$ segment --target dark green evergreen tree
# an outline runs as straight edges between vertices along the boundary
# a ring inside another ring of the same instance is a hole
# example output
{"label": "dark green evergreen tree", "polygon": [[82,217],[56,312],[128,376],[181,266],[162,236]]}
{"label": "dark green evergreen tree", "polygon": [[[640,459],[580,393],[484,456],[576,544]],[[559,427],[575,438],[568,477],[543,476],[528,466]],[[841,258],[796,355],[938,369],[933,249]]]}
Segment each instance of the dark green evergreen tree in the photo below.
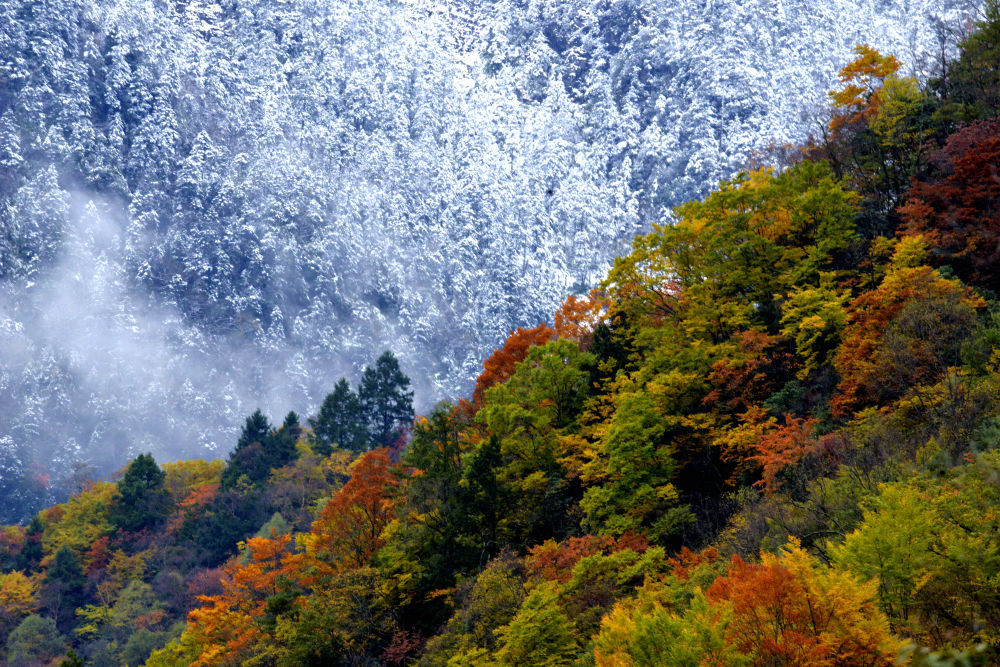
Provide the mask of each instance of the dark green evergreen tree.
{"label": "dark green evergreen tree", "polygon": [[433,410],[426,422],[416,429],[404,457],[405,464],[421,471],[420,475],[413,477],[407,488],[408,506],[427,519],[423,524],[428,528],[412,546],[414,550],[411,555],[422,564],[430,590],[452,586],[454,574],[478,563],[478,549],[470,553],[469,540],[461,539],[461,532],[467,526],[466,513],[461,503],[462,455],[459,433],[461,425],[453,416],[453,405],[443,402]]}
{"label": "dark green evergreen tree", "polygon": [[410,380],[400,369],[397,360],[391,351],[386,351],[376,362],[374,367],[366,367],[361,380],[358,393],[361,410],[368,428],[370,445],[376,447],[387,447],[393,445],[404,430],[410,426],[414,416],[412,403],[413,392],[409,390]]}
{"label": "dark green evergreen tree", "polygon": [[594,328],[593,337],[588,351],[596,356],[595,363],[590,368],[590,386],[599,386],[616,375],[619,370],[631,370],[629,361],[634,345],[629,333],[632,329],[627,320],[627,315],[619,312],[612,315],[610,321],[600,323]]}
{"label": "dark green evergreen tree", "polygon": [[302,434],[302,429],[297,412],[291,411],[286,415],[281,428],[287,437],[291,438],[295,443]]}
{"label": "dark green evergreen tree", "polygon": [[356,451],[362,451],[367,448],[367,426],[362,415],[360,402],[357,395],[350,387],[346,379],[342,378],[336,385],[333,392],[326,396],[315,419],[309,419],[312,428],[316,452],[323,456],[329,455],[333,446]]}
{"label": "dark green evergreen tree", "polygon": [[272,468],[281,467],[295,460],[297,456],[296,444],[302,433],[302,429],[297,413],[290,411],[286,416],[280,429],[269,438],[267,453]]}
{"label": "dark green evergreen tree", "polygon": [[255,442],[264,443],[272,428],[268,419],[258,408],[252,415],[247,418],[236,447],[236,452],[250,445]]}
{"label": "dark green evergreen tree", "polygon": [[268,452],[272,437],[272,430],[269,420],[258,408],[246,421],[236,446],[230,456],[220,481],[221,491],[228,491],[235,487],[239,478],[245,475],[251,482],[256,483],[266,480],[272,467]]}
{"label": "dark green evergreen tree", "polygon": [[195,555],[194,559],[203,566],[212,567],[220,565],[237,551],[237,543],[252,535],[268,518],[269,507],[262,497],[261,491],[257,487],[241,488],[220,492],[210,504],[193,512],[181,527],[178,537],[187,542]]}
{"label": "dark green evergreen tree", "polygon": [[944,82],[948,87],[952,103],[957,102],[962,108],[957,115],[959,120],[988,118],[996,115],[1000,109],[1000,0],[986,0],[983,9],[983,19],[976,22],[974,31],[959,45],[961,55],[945,74]]}
{"label": "dark green evergreen tree", "polygon": [[480,551],[480,561],[484,562],[498,553],[500,545],[498,530],[501,514],[506,502],[506,494],[495,473],[503,466],[500,439],[492,435],[474,454],[465,471],[461,496],[465,516],[472,530],[476,533],[477,545]]}
{"label": "dark green evergreen tree", "polygon": [[17,559],[17,569],[29,572],[37,569],[43,556],[43,549],[41,541],[42,534],[44,530],[44,526],[39,515],[36,514],[32,519],[26,530],[24,545]]}
{"label": "dark green evergreen tree", "polygon": [[296,444],[302,432],[298,417],[294,411],[289,412],[279,430],[274,430],[266,417],[258,408],[246,421],[235,449],[231,454],[226,469],[223,473],[220,486],[223,491],[231,490],[236,487],[239,479],[244,475],[252,484],[259,485],[268,479],[272,469],[282,467],[295,459],[297,455]]}
{"label": "dark green evergreen tree", "polygon": [[144,454],[139,456],[129,464],[122,479],[117,483],[117,490],[110,513],[110,519],[113,526],[125,532],[136,532],[146,528],[154,528],[165,520],[170,510],[170,496],[164,485],[165,474],[159,467],[151,454]]}
{"label": "dark green evergreen tree", "polygon": [[79,559],[75,552],[67,546],[63,546],[57,551],[42,583],[40,598],[49,616],[53,618],[61,631],[67,631],[73,626],[75,619],[75,610],[85,602],[85,594],[86,578],[80,565]]}

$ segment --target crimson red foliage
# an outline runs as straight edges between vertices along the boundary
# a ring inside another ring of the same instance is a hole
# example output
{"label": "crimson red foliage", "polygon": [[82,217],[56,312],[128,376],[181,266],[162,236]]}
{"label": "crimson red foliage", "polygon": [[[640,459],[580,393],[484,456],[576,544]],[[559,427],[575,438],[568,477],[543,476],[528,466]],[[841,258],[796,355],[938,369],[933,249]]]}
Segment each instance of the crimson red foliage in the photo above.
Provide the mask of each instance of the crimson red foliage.
{"label": "crimson red foliage", "polygon": [[950,264],[960,278],[969,283],[996,290],[1000,287],[1000,120],[976,122],[963,128],[950,137],[944,147],[932,154],[930,176],[924,180],[914,182],[907,194],[907,201],[900,209],[905,224],[904,231],[910,234],[923,234],[942,263]]}

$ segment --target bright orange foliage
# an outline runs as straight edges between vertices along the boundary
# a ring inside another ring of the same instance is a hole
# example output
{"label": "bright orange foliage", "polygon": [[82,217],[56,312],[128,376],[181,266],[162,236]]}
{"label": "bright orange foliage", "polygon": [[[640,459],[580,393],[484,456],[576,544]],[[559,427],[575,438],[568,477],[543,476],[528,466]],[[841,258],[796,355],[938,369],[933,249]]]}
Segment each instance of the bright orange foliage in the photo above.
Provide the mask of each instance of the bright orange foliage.
{"label": "bright orange foliage", "polygon": [[730,483],[736,484],[743,473],[760,471],[762,476],[754,485],[763,487],[769,495],[781,486],[780,473],[800,462],[804,457],[818,450],[820,443],[813,437],[818,420],[813,418],[798,418],[792,415],[785,415],[783,425],[759,406],[753,404],[740,417],[741,424],[725,431],[716,441],[722,448],[722,459],[737,464]]}
{"label": "bright orange foliage", "polygon": [[511,333],[501,348],[495,351],[484,363],[484,370],[477,379],[476,385],[473,393],[473,402],[478,406],[482,406],[486,390],[509,379],[515,373],[516,365],[527,357],[528,351],[532,346],[542,345],[556,337],[556,332],[543,323],[532,329],[519,328]]}
{"label": "bright orange foliage", "polygon": [[920,300],[929,301],[953,301],[963,303],[973,308],[978,308],[985,304],[954,280],[944,279],[929,267],[920,266],[909,268],[900,268],[890,272],[878,288],[862,294],[851,303],[847,326],[833,362],[841,377],[838,392],[830,402],[835,414],[846,415],[858,407],[877,401],[881,385],[888,380],[878,367],[878,353],[888,326],[907,304]]}
{"label": "bright orange foliage", "polygon": [[758,330],[745,330],[733,336],[739,351],[712,364],[709,379],[714,388],[702,401],[706,406],[722,401],[730,410],[744,409],[759,402],[776,391],[787,380],[793,360],[792,355],[780,348],[781,339]]}
{"label": "bright orange foliage", "polygon": [[900,70],[901,62],[892,55],[884,56],[868,45],[857,45],[854,50],[857,55],[856,59],[841,69],[839,73],[841,82],[845,84],[843,89],[829,93],[835,107],[842,109],[843,113],[835,115],[830,123],[831,130],[836,132],[848,125],[860,121],[870,120],[877,112],[881,104],[879,92],[885,79]]}
{"label": "bright orange foliage", "polygon": [[554,330],[557,337],[572,340],[584,348],[588,347],[595,327],[599,324],[606,312],[609,303],[607,298],[599,289],[593,289],[587,296],[581,297],[569,295],[554,315]]}
{"label": "bright orange foliage", "polygon": [[350,480],[330,499],[313,524],[311,532],[298,538],[304,551],[292,553],[289,548],[292,536],[288,534],[267,538],[251,538],[246,543],[244,553],[251,559],[245,564],[234,558],[222,568],[218,584],[213,580],[203,582],[203,587],[221,586],[221,593],[196,596],[203,606],[189,614],[187,640],[201,652],[194,665],[242,664],[275,641],[265,623],[272,611],[270,606],[276,595],[290,596],[290,604],[305,604],[302,590],[323,589],[329,582],[328,577],[356,567],[363,567],[383,544],[382,532],[394,516],[400,478],[390,463],[387,450],[383,448],[365,453],[353,464]]}
{"label": "bright orange foliage", "polygon": [[756,444],[756,453],[752,459],[762,467],[762,479],[754,483],[764,488],[766,492],[772,493],[780,487],[781,483],[779,476],[782,471],[796,464],[807,455],[815,451],[817,444],[814,438],[815,428],[820,420],[813,418],[800,419],[790,415],[785,415],[785,424],[766,433]]}
{"label": "bright orange foliage", "polygon": [[732,619],[725,631],[726,641],[748,657],[753,665],[894,665],[899,643],[890,635],[888,622],[875,603],[873,584],[862,584],[848,576],[835,573],[817,564],[796,543],[779,556],[763,553],[761,565],[750,564],[735,555],[728,567],[726,576],[717,578],[706,592],[712,606],[731,605]]}
{"label": "bright orange foliage", "polygon": [[314,523],[310,534],[305,537],[307,554],[325,566],[319,569],[335,571],[343,564],[360,567],[367,564],[374,553],[383,546],[382,532],[394,517],[394,509],[400,499],[398,489],[401,483],[399,475],[395,475],[386,448],[368,451],[360,457],[351,470],[351,478],[326,505]]}
{"label": "bright orange foliage", "polygon": [[223,593],[211,596],[197,596],[204,606],[190,612],[188,629],[196,638],[203,652],[193,664],[199,666],[229,664],[243,660],[245,652],[252,648],[263,632],[259,620],[266,616],[268,599],[285,589],[288,581],[286,567],[291,558],[288,548],[292,536],[286,534],[273,538],[251,538],[245,545],[251,561],[245,565],[233,559],[224,567],[222,581]]}
{"label": "bright orange foliage", "polygon": [[690,578],[691,571],[703,564],[710,564],[715,562],[722,556],[715,547],[708,547],[697,552],[692,552],[687,546],[683,546],[677,556],[668,558],[667,563],[672,567],[671,574],[681,581],[686,581]]}

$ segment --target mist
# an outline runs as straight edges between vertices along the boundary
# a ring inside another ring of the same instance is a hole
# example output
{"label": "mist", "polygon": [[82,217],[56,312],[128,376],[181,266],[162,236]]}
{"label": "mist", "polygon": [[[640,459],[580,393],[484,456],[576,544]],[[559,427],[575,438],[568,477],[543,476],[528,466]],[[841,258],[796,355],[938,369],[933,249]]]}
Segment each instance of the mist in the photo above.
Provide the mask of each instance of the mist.
{"label": "mist", "polygon": [[4,293],[0,301],[0,374],[4,379],[2,433],[31,444],[30,460],[52,463],[47,471],[55,478],[68,476],[76,462],[86,463],[97,474],[110,472],[139,453],[152,452],[158,460],[225,456],[234,444],[241,419],[258,407],[278,421],[288,410],[310,411],[341,374],[352,378],[358,371],[331,349],[321,371],[306,378],[295,376],[296,350],[267,349],[267,341],[208,334],[185,318],[176,305],[130,287],[123,257],[125,211],[112,204],[87,198],[87,193],[77,192],[70,197],[61,251],[42,275]]}

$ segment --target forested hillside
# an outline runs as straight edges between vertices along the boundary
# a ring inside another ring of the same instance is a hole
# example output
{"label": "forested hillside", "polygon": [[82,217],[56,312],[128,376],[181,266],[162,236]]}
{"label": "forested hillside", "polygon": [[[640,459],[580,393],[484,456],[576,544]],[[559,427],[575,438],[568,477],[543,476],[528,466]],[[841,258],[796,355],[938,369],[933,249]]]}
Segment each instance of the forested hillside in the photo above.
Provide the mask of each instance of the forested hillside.
{"label": "forested hillside", "polygon": [[823,136],[789,153],[785,167],[746,170],[638,237],[589,296],[568,296],[544,324],[515,330],[485,362],[469,399],[442,403],[414,420],[410,382],[391,352],[370,361],[357,382],[342,379],[309,420],[290,412],[278,426],[259,411],[250,416],[227,460],[159,463],[148,453],[134,459],[115,482],[85,483],[74,497],[0,533],[0,627],[8,665],[578,665],[582,666],[996,664],[1000,661],[1000,278],[1000,2],[991,0],[957,51],[929,80],[910,78],[898,58],[861,45],[841,71]]}
{"label": "forested hillside", "polygon": [[777,163],[786,143],[800,143],[824,121],[820,103],[854,44],[867,43],[907,60],[906,73],[927,76],[953,50],[975,5],[965,0],[546,1],[390,2],[367,0],[155,0],[12,0],[0,8],[0,519],[17,522],[66,495],[75,475],[107,475],[144,451],[162,458],[226,455],[244,416],[258,407],[276,413],[314,411],[340,375],[356,381],[366,363],[391,347],[412,378],[420,407],[469,391],[485,357],[515,328],[549,317],[565,295],[593,288],[635,235],[747,165]]}

